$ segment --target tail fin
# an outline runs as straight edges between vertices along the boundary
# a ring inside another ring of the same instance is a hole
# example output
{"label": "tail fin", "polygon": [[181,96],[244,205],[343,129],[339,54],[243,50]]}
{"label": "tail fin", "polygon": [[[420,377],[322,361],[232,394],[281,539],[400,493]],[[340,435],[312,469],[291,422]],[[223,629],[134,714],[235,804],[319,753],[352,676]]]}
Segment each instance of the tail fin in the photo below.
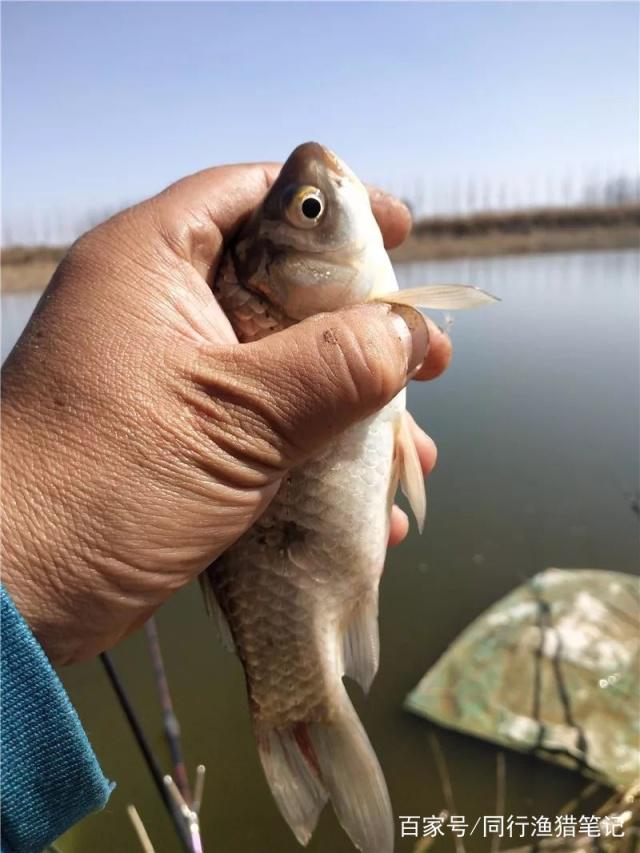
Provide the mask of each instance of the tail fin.
{"label": "tail fin", "polygon": [[339,717],[330,723],[312,723],[308,725],[309,735],[325,786],[328,792],[338,819],[356,847],[365,853],[392,853],[394,829],[392,811],[386,784],[376,756],[365,732],[345,692],[344,703]]}
{"label": "tail fin", "polygon": [[329,797],[319,775],[319,769],[310,756],[309,745],[304,746],[306,733],[305,724],[299,724],[286,728],[270,728],[256,723],[255,730],[259,754],[265,774],[275,800],[283,816],[300,843],[305,846],[310,839],[322,810]]}
{"label": "tail fin", "polygon": [[386,784],[374,751],[345,691],[342,709],[331,722],[299,723],[284,729],[270,729],[257,724],[256,733],[261,761],[275,799],[281,811],[300,843],[307,845],[326,800],[330,799],[339,821],[357,848],[365,853],[392,853],[394,832],[392,811]]}

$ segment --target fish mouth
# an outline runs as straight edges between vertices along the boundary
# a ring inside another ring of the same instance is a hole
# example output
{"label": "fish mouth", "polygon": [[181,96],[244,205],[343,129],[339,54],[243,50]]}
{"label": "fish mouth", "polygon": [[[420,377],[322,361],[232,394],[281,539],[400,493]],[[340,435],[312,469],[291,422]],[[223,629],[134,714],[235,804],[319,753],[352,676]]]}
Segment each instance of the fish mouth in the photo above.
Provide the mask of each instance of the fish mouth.
{"label": "fish mouth", "polygon": [[345,179],[354,177],[352,172],[340,158],[333,152],[329,149],[323,146],[318,144],[318,146],[321,150],[320,156],[328,172],[332,173],[330,177],[334,178],[338,186],[342,186]]}
{"label": "fish mouth", "polygon": [[356,185],[360,184],[359,180],[349,167],[330,149],[317,142],[305,142],[295,148],[284,163],[277,179],[270,189],[272,193],[277,186],[282,190],[289,185],[309,184],[315,187],[319,175],[323,175],[327,179],[339,190],[349,183]]}
{"label": "fish mouth", "polygon": [[318,162],[329,172],[339,178],[352,177],[351,171],[346,165],[333,151],[318,142],[310,141],[298,145],[289,156],[283,167],[283,171],[302,174],[311,163]]}

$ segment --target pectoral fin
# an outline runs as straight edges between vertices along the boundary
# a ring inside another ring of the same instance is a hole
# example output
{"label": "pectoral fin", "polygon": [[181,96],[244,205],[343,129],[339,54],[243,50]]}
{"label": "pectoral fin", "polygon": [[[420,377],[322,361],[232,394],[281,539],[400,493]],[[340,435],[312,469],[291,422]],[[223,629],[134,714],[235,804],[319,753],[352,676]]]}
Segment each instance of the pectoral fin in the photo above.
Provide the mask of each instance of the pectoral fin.
{"label": "pectoral fin", "polygon": [[396,455],[396,463],[402,491],[408,500],[418,526],[419,532],[422,533],[426,515],[426,495],[424,479],[418,453],[410,430],[407,412],[403,412],[399,419],[397,426],[395,451]]}
{"label": "pectoral fin", "polygon": [[494,303],[500,301],[498,298],[478,288],[464,285],[437,285],[418,287],[402,290],[377,297],[376,301],[389,302],[427,309],[454,310],[473,308]]}

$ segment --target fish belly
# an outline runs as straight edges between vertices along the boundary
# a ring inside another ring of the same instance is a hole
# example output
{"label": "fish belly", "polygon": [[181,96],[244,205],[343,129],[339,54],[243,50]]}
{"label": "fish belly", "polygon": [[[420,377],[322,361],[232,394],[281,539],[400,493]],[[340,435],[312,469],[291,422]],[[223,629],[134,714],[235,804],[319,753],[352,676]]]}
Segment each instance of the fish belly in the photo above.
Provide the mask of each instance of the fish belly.
{"label": "fish belly", "polygon": [[377,602],[389,531],[390,511],[395,491],[394,449],[397,422],[404,409],[404,391],[380,412],[348,430],[319,456],[288,475],[267,511],[209,572],[209,581],[229,626],[237,652],[245,668],[255,731],[262,763],[276,801],[300,842],[307,843],[325,801],[330,798],[343,825],[360,850],[383,853],[393,848],[393,826],[387,788],[373,750],[345,691],[341,676],[351,675],[367,690],[378,666]]}
{"label": "fish belly", "polygon": [[307,719],[306,715],[331,714],[336,682],[343,676],[342,639],[356,611],[376,597],[388,540],[392,485],[395,422],[404,404],[398,397],[380,413],[348,430],[320,456],[288,475],[267,511],[241,539],[217,562],[209,577],[229,624],[237,651],[245,666],[255,716],[277,725]]}

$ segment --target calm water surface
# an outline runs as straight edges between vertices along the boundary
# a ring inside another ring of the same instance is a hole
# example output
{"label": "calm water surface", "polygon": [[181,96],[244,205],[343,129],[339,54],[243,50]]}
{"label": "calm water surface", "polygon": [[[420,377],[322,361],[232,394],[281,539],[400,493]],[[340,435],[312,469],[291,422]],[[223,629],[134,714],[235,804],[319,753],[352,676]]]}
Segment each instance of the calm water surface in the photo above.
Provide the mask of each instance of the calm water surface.
{"label": "calm water surface", "polygon": [[[502,297],[498,306],[456,315],[451,332],[456,353],[450,371],[437,382],[411,385],[410,410],[439,444],[439,465],[429,481],[430,518],[423,538],[414,533],[389,555],[381,592],[381,667],[367,702],[351,690],[384,769],[396,814],[436,815],[445,805],[428,736],[436,730],[449,767],[458,813],[473,817],[495,813],[495,749],[486,743],[442,730],[402,710],[404,696],[472,619],[526,578],[549,566],[635,571],[638,563],[638,522],[629,503],[638,486],[639,253],[606,252],[415,264],[398,270],[402,285],[468,281]],[[242,671],[236,660],[221,649],[194,585],[177,596],[157,616],[190,769],[205,762],[208,773],[202,817],[205,849],[222,853],[295,853],[300,850],[275,808],[260,769],[250,727]],[[133,801],[147,824],[158,853],[178,850],[171,828],[98,662],[70,668],[63,677],[105,770],[119,784],[106,811],[85,821],[61,849],[100,852],[137,850],[124,808]],[[507,814],[552,815],[585,785],[580,778],[531,757],[507,753]],[[166,760],[160,717],[144,637],[137,634],[113,652],[121,674],[159,753]],[[308,850],[346,853],[353,849],[327,809]],[[4,296],[3,331],[7,348],[35,302],[32,298]],[[489,850],[486,839],[466,840],[467,853]],[[451,836],[436,843],[434,851],[453,850]],[[413,841],[398,841],[397,850],[412,850]]]}

